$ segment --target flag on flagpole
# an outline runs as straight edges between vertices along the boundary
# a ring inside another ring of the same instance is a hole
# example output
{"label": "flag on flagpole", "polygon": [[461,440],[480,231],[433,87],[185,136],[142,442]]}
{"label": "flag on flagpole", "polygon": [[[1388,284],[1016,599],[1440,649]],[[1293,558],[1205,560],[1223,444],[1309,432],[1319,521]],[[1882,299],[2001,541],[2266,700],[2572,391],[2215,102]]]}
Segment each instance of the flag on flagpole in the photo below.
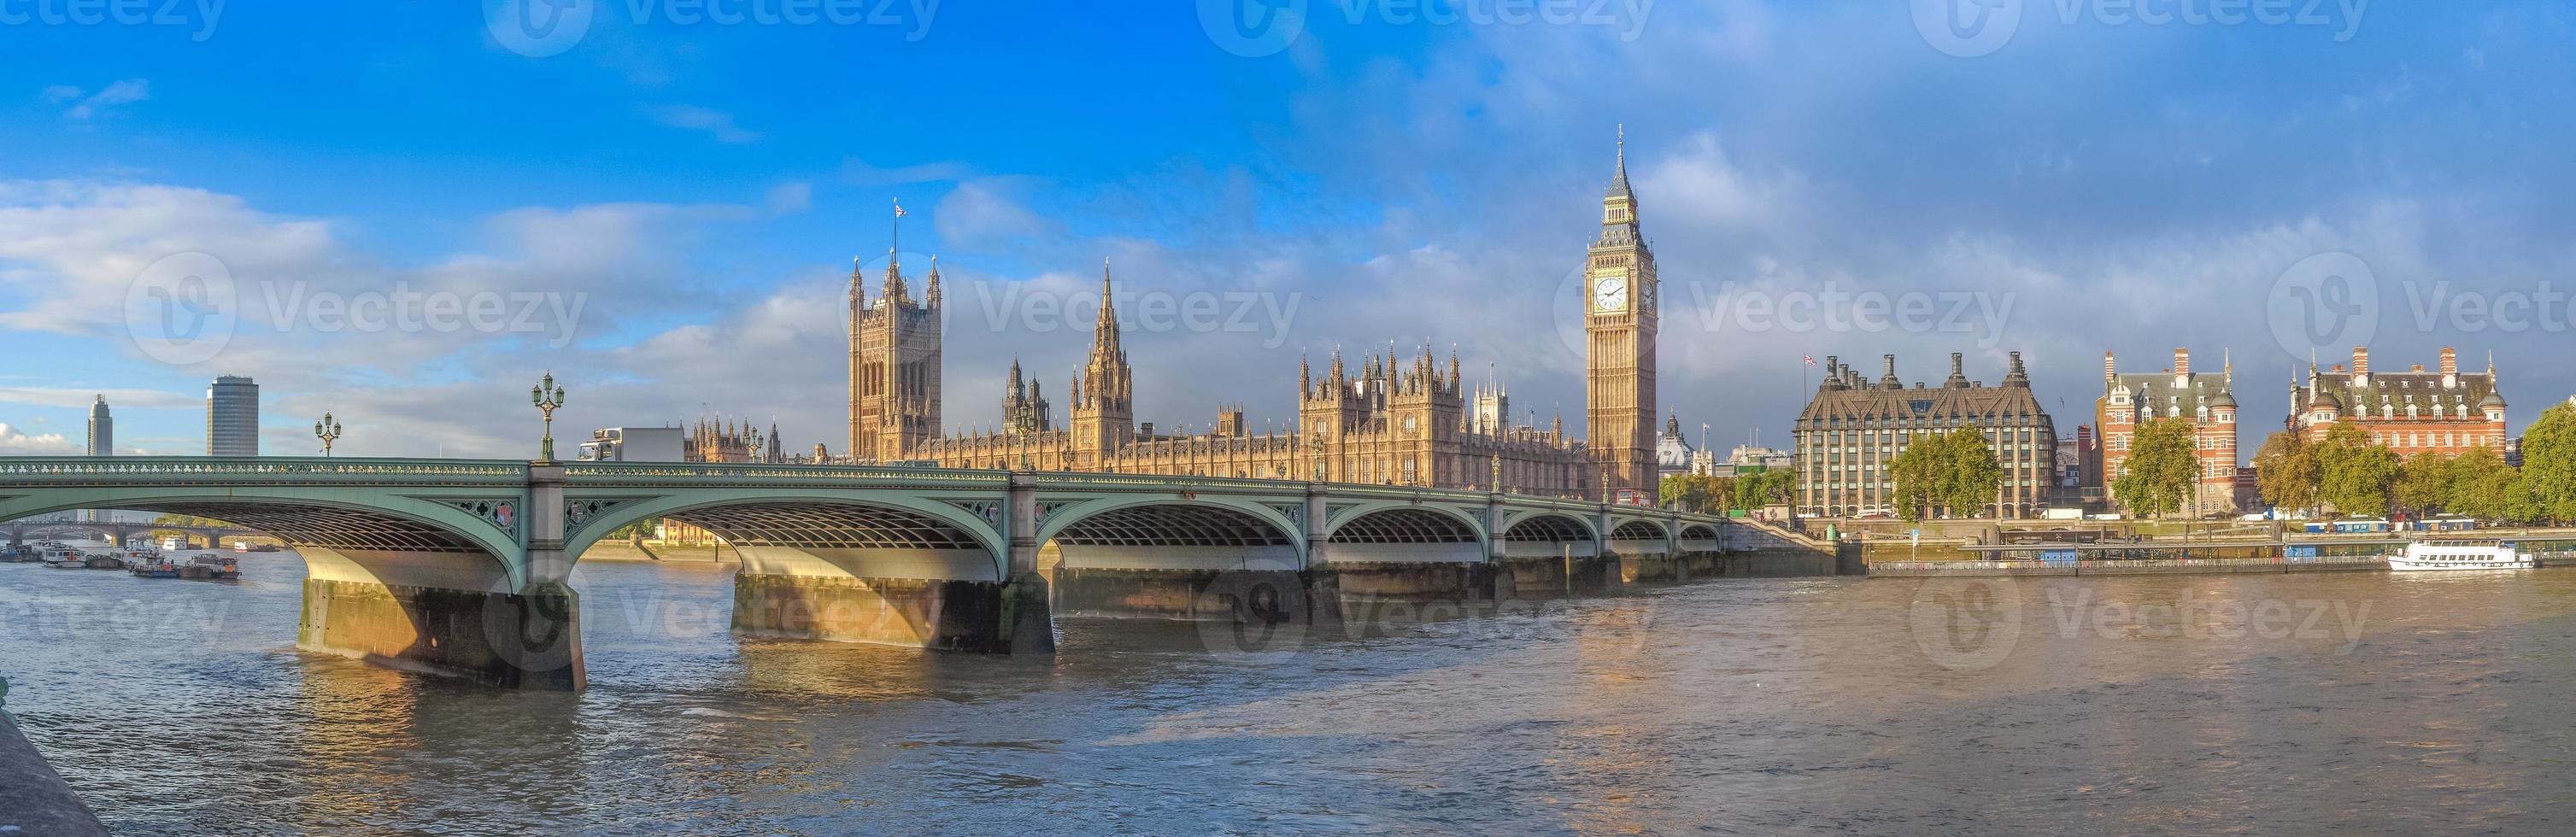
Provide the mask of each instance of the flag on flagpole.
{"label": "flag on flagpole", "polygon": [[899,202],[894,205],[894,213],[895,217],[903,217],[908,213],[900,206]]}
{"label": "flag on flagpole", "polygon": [[1807,356],[1803,356],[1803,362],[1807,365],[1814,365],[1815,362],[1811,355]]}

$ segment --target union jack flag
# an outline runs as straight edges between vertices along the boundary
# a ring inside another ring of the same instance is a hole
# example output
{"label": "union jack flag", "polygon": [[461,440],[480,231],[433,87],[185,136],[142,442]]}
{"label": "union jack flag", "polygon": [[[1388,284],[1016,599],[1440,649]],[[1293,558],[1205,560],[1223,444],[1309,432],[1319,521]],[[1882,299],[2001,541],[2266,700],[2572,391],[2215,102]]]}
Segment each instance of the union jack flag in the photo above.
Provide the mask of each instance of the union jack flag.
{"label": "union jack flag", "polygon": [[898,201],[894,206],[894,216],[899,218],[904,217],[907,213],[900,205]]}
{"label": "union jack flag", "polygon": [[1812,356],[1803,356],[1803,362],[1807,365],[1814,365],[1815,362]]}

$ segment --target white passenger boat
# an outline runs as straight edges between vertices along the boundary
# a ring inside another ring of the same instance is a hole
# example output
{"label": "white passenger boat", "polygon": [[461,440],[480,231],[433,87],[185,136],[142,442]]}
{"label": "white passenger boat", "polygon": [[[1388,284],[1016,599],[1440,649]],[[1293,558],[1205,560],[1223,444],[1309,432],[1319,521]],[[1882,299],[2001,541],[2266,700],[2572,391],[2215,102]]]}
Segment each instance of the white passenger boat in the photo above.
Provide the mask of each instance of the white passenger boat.
{"label": "white passenger boat", "polygon": [[2402,553],[2389,557],[2389,568],[2393,571],[2514,570],[2535,568],[2538,564],[2532,557],[2519,551],[2512,541],[2486,540],[2454,540],[2427,540],[2412,542]]}

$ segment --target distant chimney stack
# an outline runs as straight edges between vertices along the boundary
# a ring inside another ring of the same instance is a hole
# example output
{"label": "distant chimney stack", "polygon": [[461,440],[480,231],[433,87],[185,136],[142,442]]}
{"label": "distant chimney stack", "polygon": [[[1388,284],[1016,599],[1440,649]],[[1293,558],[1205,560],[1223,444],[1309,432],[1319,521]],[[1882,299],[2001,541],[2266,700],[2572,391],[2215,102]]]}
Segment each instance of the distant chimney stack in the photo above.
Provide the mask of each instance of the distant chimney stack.
{"label": "distant chimney stack", "polygon": [[2454,348],[2446,347],[2440,351],[2440,372],[2446,376],[2454,376],[2458,373],[2456,352]]}
{"label": "distant chimney stack", "polygon": [[2178,375],[2190,375],[2189,356],[2188,348],[2176,348],[2173,354],[2173,372]]}
{"label": "distant chimney stack", "polygon": [[2369,374],[2369,360],[2367,347],[2357,346],[2353,350],[2351,368],[2354,375],[2359,376],[2365,376]]}
{"label": "distant chimney stack", "polygon": [[2106,381],[2113,380],[2116,376],[2115,358],[2114,353],[2106,351],[2103,365]]}

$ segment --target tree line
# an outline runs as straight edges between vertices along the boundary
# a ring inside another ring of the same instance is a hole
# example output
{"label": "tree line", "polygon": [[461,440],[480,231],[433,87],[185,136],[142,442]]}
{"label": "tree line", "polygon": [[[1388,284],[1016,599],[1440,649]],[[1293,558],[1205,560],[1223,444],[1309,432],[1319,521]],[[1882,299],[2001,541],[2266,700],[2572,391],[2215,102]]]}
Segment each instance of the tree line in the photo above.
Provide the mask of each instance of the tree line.
{"label": "tree line", "polygon": [[2526,431],[2521,443],[2522,467],[2513,467],[2498,451],[2480,445],[2453,457],[2426,452],[2402,459],[2387,446],[2371,441],[2367,432],[2352,423],[2337,423],[2319,440],[2288,431],[2272,434],[2255,457],[2258,487],[2263,501],[2277,509],[2373,516],[2390,513],[2464,516],[2480,520],[2527,524],[2576,520],[2576,407],[2564,404],[2547,409]]}
{"label": "tree line", "polygon": [[1796,476],[1793,470],[1780,469],[1750,472],[1728,477],[1694,474],[1680,474],[1666,477],[1661,481],[1659,496],[1668,504],[1682,511],[1703,514],[1723,514],[1729,511],[1757,509],[1764,506],[1791,503],[1795,495]]}

